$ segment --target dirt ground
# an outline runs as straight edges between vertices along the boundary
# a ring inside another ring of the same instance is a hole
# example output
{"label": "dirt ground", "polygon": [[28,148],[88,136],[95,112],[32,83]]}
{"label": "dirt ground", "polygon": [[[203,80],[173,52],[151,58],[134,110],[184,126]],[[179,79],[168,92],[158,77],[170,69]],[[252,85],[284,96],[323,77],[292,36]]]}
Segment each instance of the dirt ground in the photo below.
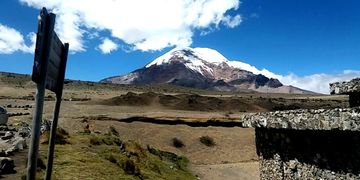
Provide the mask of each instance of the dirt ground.
{"label": "dirt ground", "polygon": [[[201,179],[217,180],[228,179],[259,179],[258,157],[256,153],[255,136],[254,129],[238,127],[225,127],[220,124],[213,124],[212,126],[194,127],[184,124],[162,124],[155,121],[159,119],[172,121],[177,120],[204,123],[210,120],[215,120],[227,122],[239,122],[241,114],[248,111],[264,111],[303,108],[327,108],[347,106],[346,102],[347,96],[319,96],[268,94],[213,94],[206,92],[202,95],[184,94],[189,89],[181,89],[181,92],[171,92],[167,89],[154,89],[163,92],[151,93],[145,89],[154,87],[140,87],[142,91],[134,93],[129,93],[135,87],[113,87],[105,88],[101,85],[77,82],[76,86],[66,85],[60,114],[59,125],[71,134],[82,132],[87,128],[94,134],[103,134],[108,132],[110,127],[115,128],[119,133],[120,138],[124,140],[134,140],[144,146],[150,145],[162,150],[185,156],[190,160],[190,170]],[[2,82],[0,77],[0,106],[7,107],[8,113],[29,113],[29,114],[10,117],[8,124],[16,126],[23,122],[31,123],[35,104],[33,99],[35,92],[34,86],[26,79],[14,84],[12,78]],[[51,119],[55,102],[53,93],[47,92],[44,110],[43,119]],[[209,147],[203,144],[198,139],[203,136],[210,136],[216,145]],[[26,159],[22,161],[16,161],[18,172],[24,172]],[[185,147],[175,148],[172,141],[174,137],[181,140]],[[142,117],[142,121],[125,122],[121,120],[133,117]],[[26,157],[24,152],[18,157]]]}
{"label": "dirt ground", "polygon": [[[150,122],[136,122],[128,123],[111,120],[83,120],[87,117],[100,115],[119,119],[136,116],[147,117],[158,117],[192,119],[201,121],[211,119],[224,118],[224,113],[220,112],[206,112],[167,110],[158,109],[153,107],[108,106],[104,105],[91,105],[82,102],[64,101],[62,104],[59,122],[59,125],[71,133],[75,133],[83,130],[88,124],[90,130],[95,133],[106,133],[111,125],[120,133],[121,140],[134,140],[145,146],[150,145],[165,151],[173,152],[179,155],[183,155],[189,158],[191,170],[202,179],[237,179],[242,175],[244,179],[254,177],[258,177],[257,158],[255,147],[254,129],[247,129],[239,127],[192,127],[185,125],[163,125]],[[9,117],[9,124],[17,124],[24,121],[30,123],[32,116],[32,109],[14,108],[8,108],[9,112],[30,112],[30,115]],[[35,105],[33,101],[8,99],[0,99],[0,105],[5,106],[10,104],[13,106]],[[51,119],[54,101],[46,101],[43,115],[44,119]],[[208,136],[213,138],[216,145],[212,147],[208,147],[199,142],[200,136]],[[172,138],[177,138],[181,140],[185,146],[181,148],[175,148],[172,143]],[[230,114],[235,117],[240,114]],[[24,163],[19,165],[24,168]],[[17,171],[24,171],[18,168]]]}

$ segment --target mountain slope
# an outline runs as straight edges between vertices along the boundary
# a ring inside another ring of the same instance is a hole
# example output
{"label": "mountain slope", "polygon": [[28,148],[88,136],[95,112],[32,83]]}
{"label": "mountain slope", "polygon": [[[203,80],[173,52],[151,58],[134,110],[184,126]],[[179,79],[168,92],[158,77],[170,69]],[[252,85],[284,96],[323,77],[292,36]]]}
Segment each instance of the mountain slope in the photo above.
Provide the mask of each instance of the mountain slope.
{"label": "mountain slope", "polygon": [[186,48],[182,49],[174,49],[157,58],[142,68],[122,76],[116,76],[104,79],[100,82],[106,83],[125,84],[170,84],[195,88],[228,91],[253,90],[261,92],[284,93],[308,93],[308,92],[295,87],[285,86],[278,80],[274,78],[269,78],[261,74],[255,74],[244,69],[251,70],[252,66],[238,61],[229,61],[217,51],[207,48]]}

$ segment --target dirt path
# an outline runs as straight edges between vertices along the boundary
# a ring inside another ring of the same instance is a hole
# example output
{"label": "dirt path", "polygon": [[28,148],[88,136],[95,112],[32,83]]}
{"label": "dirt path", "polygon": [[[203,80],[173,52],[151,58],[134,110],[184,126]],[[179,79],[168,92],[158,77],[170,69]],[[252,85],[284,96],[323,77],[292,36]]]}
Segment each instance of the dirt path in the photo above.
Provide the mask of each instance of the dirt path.
{"label": "dirt path", "polygon": [[230,163],[226,164],[204,165],[191,165],[190,167],[195,175],[196,175],[202,180],[240,180],[238,179],[247,180],[255,180],[260,179],[259,168],[259,163],[257,162],[246,162],[244,163]]}

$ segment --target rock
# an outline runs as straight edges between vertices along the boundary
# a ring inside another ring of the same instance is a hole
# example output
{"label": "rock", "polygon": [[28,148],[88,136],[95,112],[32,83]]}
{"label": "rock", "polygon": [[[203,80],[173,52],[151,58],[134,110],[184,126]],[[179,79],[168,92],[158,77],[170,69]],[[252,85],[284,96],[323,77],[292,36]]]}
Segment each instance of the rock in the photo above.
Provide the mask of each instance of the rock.
{"label": "rock", "polygon": [[14,162],[11,158],[5,157],[0,157],[0,172],[1,170],[0,174],[6,174],[15,173],[16,171],[14,170],[15,164],[14,166]]}
{"label": "rock", "polygon": [[9,117],[5,108],[0,107],[0,124],[5,124],[6,125],[8,121],[8,117]]}
{"label": "rock", "polygon": [[41,129],[41,134],[47,131],[50,131],[52,122],[52,120],[45,120],[42,122]]}
{"label": "rock", "polygon": [[14,134],[12,132],[8,131],[7,131],[4,136],[1,137],[2,140],[6,140],[10,139],[14,137]]}

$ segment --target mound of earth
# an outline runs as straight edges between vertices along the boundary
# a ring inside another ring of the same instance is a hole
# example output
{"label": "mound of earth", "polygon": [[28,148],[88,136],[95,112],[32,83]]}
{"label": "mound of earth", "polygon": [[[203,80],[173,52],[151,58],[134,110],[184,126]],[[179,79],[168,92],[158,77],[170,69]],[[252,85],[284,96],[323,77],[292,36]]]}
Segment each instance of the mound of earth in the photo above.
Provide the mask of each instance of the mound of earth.
{"label": "mound of earth", "polygon": [[103,105],[120,106],[160,106],[167,109],[198,111],[224,111],[247,112],[268,111],[283,110],[304,109],[313,108],[311,109],[322,108],[332,108],[342,106],[345,104],[332,100],[320,100],[322,101],[314,100],[293,99],[275,98],[251,97],[238,97],[234,96],[230,97],[223,97],[203,96],[195,94],[188,94],[166,95],[152,92],[148,92],[137,94],[129,91],[127,94],[96,102]]}
{"label": "mound of earth", "polygon": [[149,105],[153,102],[155,97],[159,95],[158,94],[150,92],[146,93],[138,94],[131,92],[127,92],[129,93],[119,96],[103,101],[102,104],[109,105],[121,105],[138,106]]}

